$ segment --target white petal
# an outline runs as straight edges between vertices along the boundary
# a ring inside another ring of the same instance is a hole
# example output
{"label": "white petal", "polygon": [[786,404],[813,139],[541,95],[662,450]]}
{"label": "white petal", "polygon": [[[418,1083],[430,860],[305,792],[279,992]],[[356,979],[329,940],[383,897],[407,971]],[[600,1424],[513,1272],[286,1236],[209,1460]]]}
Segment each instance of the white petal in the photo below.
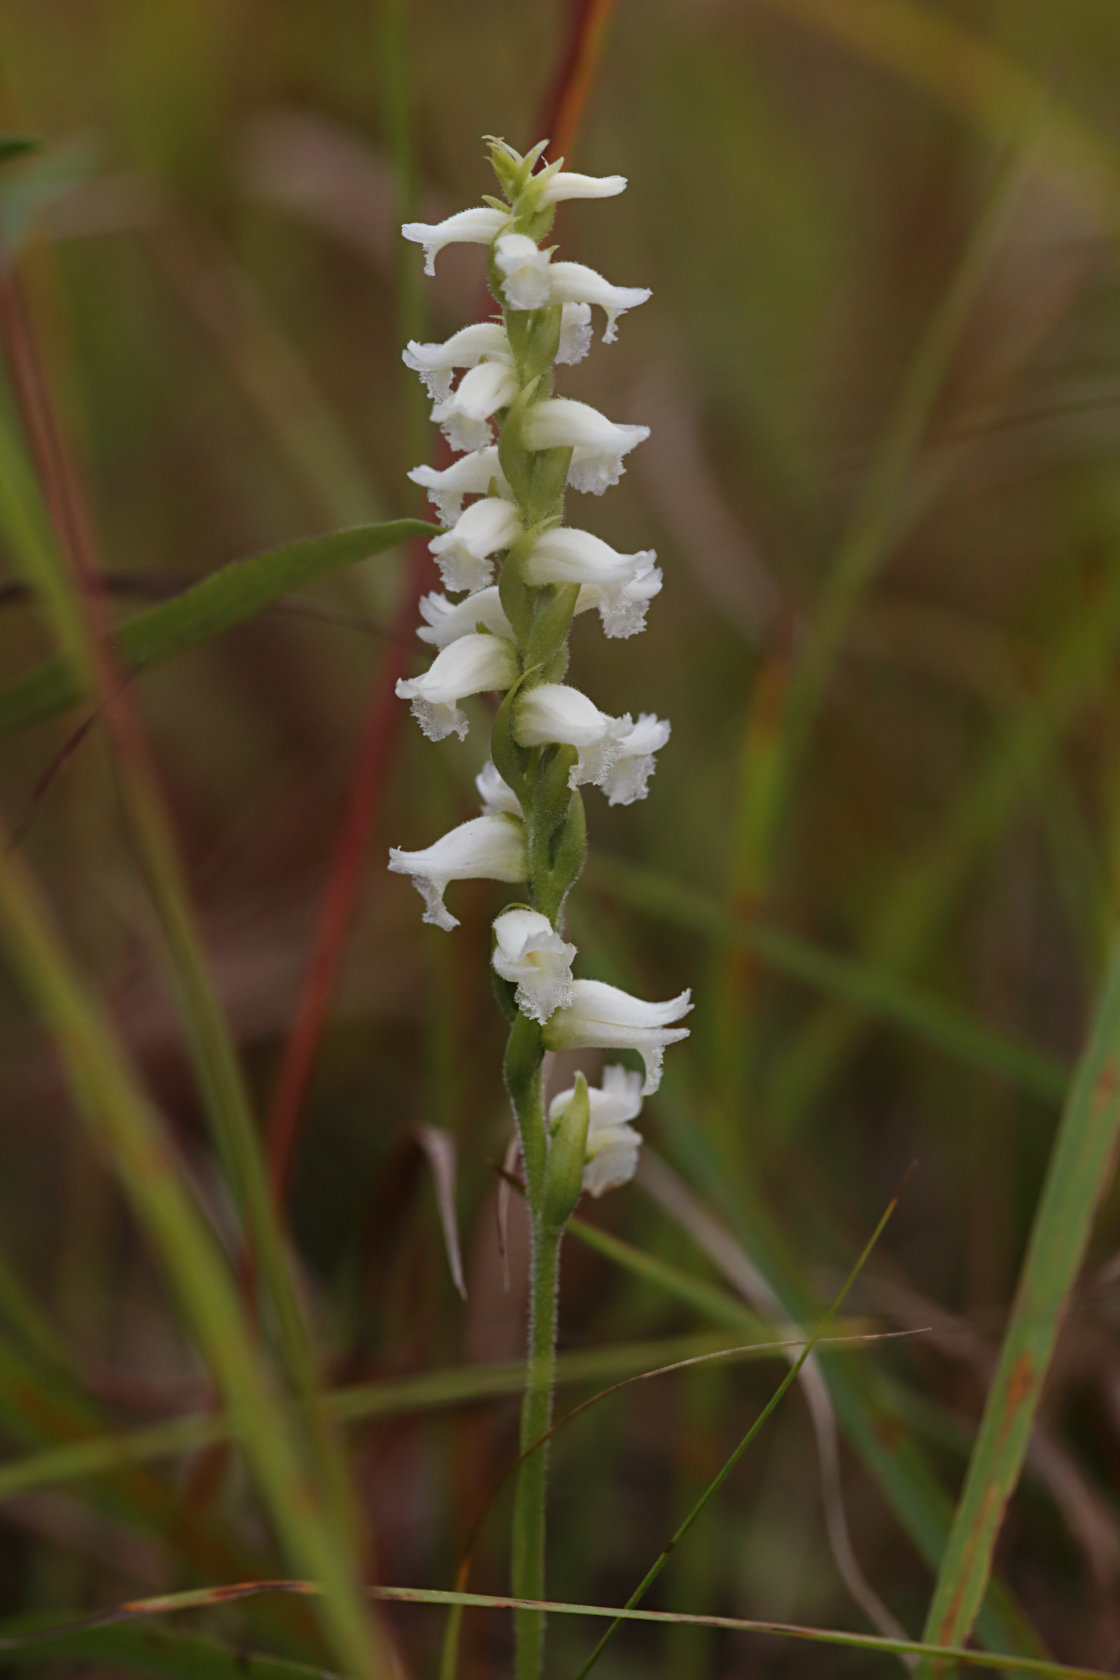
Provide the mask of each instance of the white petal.
{"label": "white petal", "polygon": [[429,547],[440,568],[445,588],[454,591],[462,590],[477,591],[489,584],[493,575],[492,555],[510,545],[522,531],[516,507],[499,497],[487,497],[467,508],[460,516],[453,528],[430,542]]}
{"label": "white petal", "polygon": [[595,609],[599,611],[603,632],[609,638],[620,639],[629,637],[644,630],[647,609],[650,601],[660,592],[663,580],[660,568],[650,565],[619,585],[586,584],[582,586],[575,607],[576,614]]}
{"label": "white petal", "polygon": [[632,1048],[642,1056],[646,1072],[641,1094],[651,1095],[659,1086],[664,1047],[688,1036],[688,1029],[671,1026],[692,1008],[689,991],[663,1003],[648,1003],[606,983],[579,979],[573,983],[573,1004],[556,1011],[544,1029],[545,1044],[551,1049],[604,1048]]}
{"label": "white petal", "polygon": [[608,1127],[588,1140],[588,1157],[583,1176],[582,1189],[595,1198],[630,1181],[636,1173],[640,1148],[643,1140],[641,1134],[629,1126]]}
{"label": "white petal", "polygon": [[443,247],[452,243],[491,244],[510,219],[508,212],[488,207],[474,207],[456,213],[437,224],[409,223],[401,227],[404,238],[423,245],[425,253],[425,274],[434,275],[434,258]]}
{"label": "white petal", "polygon": [[456,827],[423,851],[411,852],[391,847],[389,870],[410,875],[427,904],[423,920],[449,930],[459,924],[443,905],[443,894],[450,881],[477,878],[513,883],[523,882],[528,876],[528,859],[524,825],[517,817],[495,814],[478,817]]}
{"label": "white petal", "polygon": [[573,995],[571,965],[577,952],[575,946],[565,941],[541,913],[525,908],[515,908],[502,913],[494,922],[495,944],[492,959],[495,972],[517,986],[516,1001],[521,1012],[543,1025],[557,1008],[570,1003]]}
{"label": "white petal", "polygon": [[476,632],[463,635],[439,651],[428,671],[416,678],[397,680],[396,694],[410,701],[413,712],[426,736],[438,742],[453,732],[464,738],[469,728],[468,720],[457,704],[459,700],[478,693],[505,690],[517,679],[517,663],[514,645],[503,638]]}
{"label": "white petal", "polygon": [[464,495],[486,495],[493,480],[500,493],[508,498],[512,493],[499,464],[497,447],[491,445],[466,456],[441,470],[424,464],[408,472],[409,479],[428,491],[429,499],[436,508],[443,523],[451,525],[460,515]]}
{"label": "white petal", "polygon": [[501,605],[498,587],[492,586],[468,596],[458,603],[452,603],[444,594],[431,592],[420,599],[419,608],[424,624],[416,631],[420,639],[441,649],[461,637],[477,630],[480,623],[495,636],[514,639],[514,632]]}
{"label": "white petal", "polygon": [[423,343],[411,340],[402,354],[405,364],[419,374],[430,396],[437,400],[446,397],[450,389],[452,371],[457,368],[472,368],[484,357],[494,360],[513,360],[504,326],[495,322],[483,322],[462,328],[443,343]]}
{"label": "white petal", "polygon": [[555,360],[558,365],[576,365],[590,352],[592,337],[590,304],[579,302],[564,304],[562,308],[559,343]]}
{"label": "white petal", "polygon": [[[617,750],[601,783],[610,805],[629,804],[647,796],[649,778],[655,768],[655,753],[669,741],[671,725],[652,714],[640,714],[638,722],[630,726],[617,740]],[[631,725],[628,715],[624,722]]]}
{"label": "white petal", "polygon": [[620,750],[620,739],[630,726],[630,718],[618,719],[602,712],[580,690],[561,684],[541,684],[522,693],[515,703],[514,735],[519,745],[529,747],[564,743],[578,749],[577,759],[569,774],[569,785],[573,790],[588,782],[604,786]]}
{"label": "white petal", "polygon": [[503,779],[492,762],[488,761],[475,778],[475,784],[486,816],[505,812],[519,818],[522,814],[520,803],[513,791]]}
{"label": "white petal", "polygon": [[[586,1150],[587,1160],[583,1177],[583,1189],[596,1197],[634,1177],[642,1137],[629,1123],[637,1118],[642,1108],[642,1076],[613,1063],[603,1070],[600,1087],[591,1087],[587,1092],[590,1110]],[[573,1086],[554,1097],[549,1107],[550,1129],[559,1122],[575,1095]]]}
{"label": "white petal", "polygon": [[503,276],[502,289],[508,308],[519,311],[545,307],[550,301],[549,272],[550,253],[540,248],[525,234],[507,233],[498,239],[494,249],[495,265]]}
{"label": "white petal", "polygon": [[513,365],[497,361],[486,361],[472,368],[464,374],[457,388],[448,400],[454,411],[470,419],[481,420],[489,419],[498,409],[506,407],[514,400],[520,387]]}
{"label": "white petal", "polygon": [[616,196],[626,190],[627,178],[620,175],[594,177],[574,172],[557,171],[542,189],[538,201],[542,208],[570,199],[598,199]]}
{"label": "white petal", "polygon": [[612,343],[617,337],[617,320],[620,315],[648,300],[653,295],[649,288],[622,287],[613,285],[595,270],[575,262],[558,262],[550,265],[550,298],[553,303],[573,303],[582,302],[603,308],[607,321],[603,337],[605,343]]}
{"label": "white petal", "polygon": [[574,451],[568,479],[573,488],[599,494],[618,481],[623,471],[622,457],[649,436],[649,427],[614,423],[591,406],[571,399],[552,397],[532,406],[526,418],[524,433],[526,445],[533,450],[572,446]]}

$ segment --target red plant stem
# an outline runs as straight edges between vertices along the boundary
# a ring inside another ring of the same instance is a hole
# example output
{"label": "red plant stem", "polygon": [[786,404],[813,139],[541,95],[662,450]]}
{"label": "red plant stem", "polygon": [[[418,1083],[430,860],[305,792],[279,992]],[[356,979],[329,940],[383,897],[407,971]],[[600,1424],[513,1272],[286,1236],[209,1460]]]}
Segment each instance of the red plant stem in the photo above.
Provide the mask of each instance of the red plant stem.
{"label": "red plant stem", "polygon": [[420,596],[428,580],[429,557],[425,542],[413,543],[393,626],[374,684],[359,746],[349,800],[332,856],[310,956],[267,1115],[267,1151],[269,1178],[279,1207],[286,1201],[303,1105],[333,994],[365,863],[370,834],[375,828],[403,710],[395,692],[397,680],[406,675],[412,658],[413,635]]}
{"label": "red plant stem", "polygon": [[553,159],[566,155],[575,140],[600,56],[607,24],[614,9],[615,0],[574,0],[572,23],[564,53],[559,62],[552,86],[544,102],[533,140],[547,136],[550,140],[549,155]]}

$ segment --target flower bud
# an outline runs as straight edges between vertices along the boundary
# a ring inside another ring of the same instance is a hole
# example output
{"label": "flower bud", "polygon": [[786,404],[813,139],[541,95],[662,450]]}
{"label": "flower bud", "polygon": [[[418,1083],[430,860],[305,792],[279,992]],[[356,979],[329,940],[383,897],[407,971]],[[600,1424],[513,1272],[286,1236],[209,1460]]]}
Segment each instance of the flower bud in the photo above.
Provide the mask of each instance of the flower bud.
{"label": "flower bud", "polygon": [[[641,1076],[616,1063],[603,1069],[600,1087],[591,1087],[588,1093],[590,1111],[582,1185],[584,1190],[595,1197],[630,1180],[635,1174],[642,1137],[629,1123],[638,1117],[642,1107]],[[576,1094],[574,1087],[555,1096],[549,1107],[550,1128],[558,1124]]]}
{"label": "flower bud", "polygon": [[583,1185],[590,1117],[589,1095],[585,1076],[579,1073],[566,1102],[553,1119],[551,1107],[543,1205],[543,1215],[546,1226],[554,1232],[563,1231],[576,1207]]}

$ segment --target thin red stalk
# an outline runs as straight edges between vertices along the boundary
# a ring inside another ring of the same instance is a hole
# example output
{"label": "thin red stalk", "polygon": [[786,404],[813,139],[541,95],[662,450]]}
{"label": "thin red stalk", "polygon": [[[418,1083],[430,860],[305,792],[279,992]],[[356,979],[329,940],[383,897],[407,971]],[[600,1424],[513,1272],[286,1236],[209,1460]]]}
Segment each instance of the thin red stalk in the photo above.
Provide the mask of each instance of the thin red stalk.
{"label": "thin red stalk", "polygon": [[268,1174],[279,1206],[286,1198],[303,1106],[333,994],[367,855],[369,837],[377,822],[403,709],[396,695],[396,681],[407,674],[420,595],[426,584],[430,559],[424,542],[412,547],[391,635],[374,684],[359,746],[349,800],[331,860],[311,952],[267,1115]]}
{"label": "thin red stalk", "polygon": [[567,155],[576,137],[600,55],[606,27],[616,0],[573,0],[571,25],[567,42],[552,85],[543,105],[533,140],[547,136],[550,140],[549,157],[555,158]]}

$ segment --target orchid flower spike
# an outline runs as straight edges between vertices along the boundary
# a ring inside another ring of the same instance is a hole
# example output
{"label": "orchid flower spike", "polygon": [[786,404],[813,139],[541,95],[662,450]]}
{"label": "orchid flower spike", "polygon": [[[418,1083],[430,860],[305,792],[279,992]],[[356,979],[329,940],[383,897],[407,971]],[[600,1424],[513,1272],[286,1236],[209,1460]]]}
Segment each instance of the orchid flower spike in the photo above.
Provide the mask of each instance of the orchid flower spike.
{"label": "orchid flower spike", "polygon": [[545,1023],[557,1008],[571,1003],[573,996],[572,966],[577,947],[565,941],[553,928],[547,917],[532,909],[516,907],[503,912],[493,923],[495,940],[492,961],[496,974],[516,985],[515,1001],[522,1013],[541,1024]]}
{"label": "orchid flower spike", "polygon": [[[640,1113],[642,1106],[642,1076],[617,1063],[604,1067],[600,1087],[589,1087],[590,1116],[586,1144],[586,1162],[583,1175],[583,1189],[594,1197],[628,1182],[635,1174],[642,1137],[630,1124]],[[550,1130],[558,1126],[576,1094],[573,1086],[555,1096],[549,1106]]]}
{"label": "orchid flower spike", "polygon": [[549,1049],[624,1048],[638,1051],[646,1068],[641,1094],[646,1097],[659,1089],[664,1048],[689,1036],[689,1029],[672,1025],[691,1010],[691,993],[687,990],[665,1003],[648,1003],[608,984],[592,980],[574,980],[572,1003],[555,1011],[544,1028],[544,1042]]}
{"label": "orchid flower spike", "polygon": [[448,912],[442,898],[449,882],[468,879],[487,879],[514,884],[528,880],[529,865],[525,826],[518,816],[503,814],[487,814],[460,824],[424,850],[413,852],[391,847],[389,870],[411,876],[426,905],[423,920],[449,931],[460,923]]}

